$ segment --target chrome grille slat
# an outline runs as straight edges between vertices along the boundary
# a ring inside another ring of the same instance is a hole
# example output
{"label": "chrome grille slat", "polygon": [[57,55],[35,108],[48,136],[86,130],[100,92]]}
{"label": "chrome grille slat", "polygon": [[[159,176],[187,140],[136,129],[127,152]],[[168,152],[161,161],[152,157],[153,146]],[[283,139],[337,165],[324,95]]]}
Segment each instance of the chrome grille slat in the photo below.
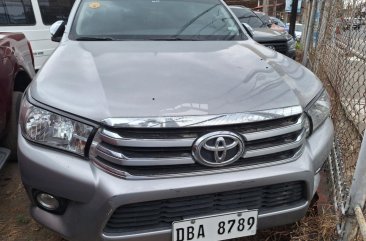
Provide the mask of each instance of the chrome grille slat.
{"label": "chrome grille slat", "polygon": [[197,116],[183,116],[161,117],[146,117],[132,118],[134,117],[126,118],[109,118],[102,121],[102,123],[109,127],[118,128],[170,128],[199,127],[216,126],[237,124],[259,122],[261,121],[277,119],[289,116],[299,115],[303,111],[301,106],[291,106],[289,107],[260,111],[240,113],[224,114],[215,115]]}
{"label": "chrome grille slat", "polygon": [[[102,145],[98,145],[97,150],[97,154],[101,157],[116,164],[131,166],[168,165],[194,164],[195,163],[192,157],[179,157],[157,158],[131,158],[126,156],[119,152],[112,151],[103,147]],[[303,130],[294,142],[288,144],[253,150],[245,152],[243,157],[246,158],[261,156],[284,151],[294,149],[302,145],[305,138],[305,133]]]}
{"label": "chrome grille slat", "polygon": [[196,138],[169,139],[139,139],[125,138],[117,134],[107,130],[103,129],[101,132],[101,139],[107,143],[118,146],[137,147],[191,147]]}
{"label": "chrome grille slat", "polygon": [[189,157],[183,157],[161,158],[130,158],[126,157],[121,153],[112,151],[103,147],[102,145],[98,145],[96,149],[96,153],[101,157],[113,163],[126,166],[142,166],[159,165],[157,166],[166,165],[175,165],[190,164],[194,164],[193,158]]}
{"label": "chrome grille slat", "polygon": [[[129,138],[125,138],[118,134],[108,130],[103,129],[100,134],[100,138],[105,142],[114,145],[118,146],[135,147],[191,147],[196,139],[194,138],[168,139],[149,139]],[[295,124],[288,126],[264,131],[249,133],[240,133],[247,141],[251,141],[265,138],[269,136],[277,136],[282,135],[301,130],[304,124],[304,119],[303,114]]]}
{"label": "chrome grille slat", "polygon": [[251,141],[265,138],[269,136],[278,136],[298,131],[302,129],[304,125],[304,115],[301,115],[301,116],[295,124],[285,127],[273,129],[271,130],[258,132],[250,133],[243,134],[243,135],[247,141]]}
{"label": "chrome grille slat", "polygon": [[271,148],[266,148],[249,151],[244,154],[244,158],[256,157],[259,156],[268,155],[274,153],[285,151],[289,150],[294,149],[302,145],[305,139],[305,131],[303,131],[298,137],[295,141],[289,144],[282,145],[270,147]]}
{"label": "chrome grille slat", "polygon": [[[189,165],[185,165],[155,166],[142,166],[140,167],[149,169],[146,171],[138,171],[122,166],[111,166],[110,162],[101,160],[98,158],[92,158],[94,164],[98,167],[110,174],[121,178],[130,179],[134,179],[138,180],[143,179],[169,178],[176,177],[183,177],[199,175],[223,173],[246,170],[269,166],[282,164],[290,162],[296,160],[303,152],[304,148],[303,145],[300,149],[291,151],[291,156],[279,159],[278,158],[268,157],[272,162],[255,162],[248,165],[243,165],[237,161],[238,165],[231,166],[219,168],[210,168],[193,164]],[[170,171],[166,172],[167,167],[174,167],[174,172]],[[189,171],[183,169],[180,167],[188,167]],[[139,166],[131,166],[135,169]],[[160,169],[158,171],[155,170],[155,167]],[[252,157],[247,159],[253,159]],[[264,157],[259,157],[262,159]]]}
{"label": "chrome grille slat", "polygon": [[[277,110],[273,112],[257,112],[251,120],[250,113],[225,114],[216,116],[198,116],[196,120],[194,117],[169,117],[147,118],[144,123],[144,118],[126,118],[124,124],[119,125],[115,124],[101,128],[96,137],[98,141],[93,143],[91,158],[97,166],[108,172],[121,177],[128,178],[135,176],[143,178],[163,177],[166,171],[166,177],[176,174],[202,173],[221,172],[235,169],[244,169],[248,166],[258,167],[271,165],[295,160],[302,152],[306,136],[304,128],[305,118],[299,108],[286,108],[282,110]],[[245,151],[241,158],[232,165],[214,169],[211,166],[211,170],[195,161],[192,155],[192,147],[199,137],[215,131],[235,133],[243,138]],[[237,123],[242,119],[244,123]],[[274,113],[279,114],[274,117]],[[247,122],[255,119],[255,121]]]}

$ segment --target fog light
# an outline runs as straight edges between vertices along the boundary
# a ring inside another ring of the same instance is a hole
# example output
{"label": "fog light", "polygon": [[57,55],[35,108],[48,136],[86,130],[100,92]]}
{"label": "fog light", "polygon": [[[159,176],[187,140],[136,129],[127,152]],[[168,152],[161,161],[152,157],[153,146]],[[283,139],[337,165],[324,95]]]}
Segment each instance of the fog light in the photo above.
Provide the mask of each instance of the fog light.
{"label": "fog light", "polygon": [[44,208],[45,209],[52,211],[57,210],[60,206],[60,204],[58,200],[53,196],[49,194],[45,193],[38,193],[36,197],[38,204]]}
{"label": "fog light", "polygon": [[32,192],[32,199],[35,205],[36,204],[41,209],[54,214],[61,215],[65,212],[69,202],[67,199],[50,194],[43,191],[33,189]]}

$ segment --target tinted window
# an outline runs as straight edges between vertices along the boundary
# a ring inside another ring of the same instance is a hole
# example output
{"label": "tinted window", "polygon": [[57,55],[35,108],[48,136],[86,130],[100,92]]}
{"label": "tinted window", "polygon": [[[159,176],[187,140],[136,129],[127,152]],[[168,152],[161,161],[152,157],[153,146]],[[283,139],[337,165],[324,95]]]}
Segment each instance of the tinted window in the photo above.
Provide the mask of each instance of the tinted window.
{"label": "tinted window", "polygon": [[272,18],[271,16],[271,20],[274,21],[272,22],[279,26],[285,28],[286,27],[284,23],[280,20],[276,18]]}
{"label": "tinted window", "polygon": [[218,40],[236,40],[244,38],[240,29],[233,17],[222,3],[218,0],[110,0],[101,0],[97,1],[87,0],[82,1],[75,19],[70,37],[73,39],[80,39],[80,37],[108,37],[114,40]]}
{"label": "tinted window", "polygon": [[0,26],[24,25],[34,25],[35,23],[35,19],[34,14],[30,0],[0,0]]}
{"label": "tinted window", "polygon": [[264,26],[264,24],[260,19],[254,12],[249,9],[241,8],[232,8],[233,13],[235,14],[240,21],[242,23],[246,23],[253,28],[260,28]]}
{"label": "tinted window", "polygon": [[265,13],[258,12],[256,13],[262,21],[264,23],[267,25],[271,24],[272,23],[270,17],[264,14]]}
{"label": "tinted window", "polygon": [[75,0],[38,0],[39,5],[43,22],[46,25],[50,25],[59,20],[62,20],[67,21],[70,12]]}

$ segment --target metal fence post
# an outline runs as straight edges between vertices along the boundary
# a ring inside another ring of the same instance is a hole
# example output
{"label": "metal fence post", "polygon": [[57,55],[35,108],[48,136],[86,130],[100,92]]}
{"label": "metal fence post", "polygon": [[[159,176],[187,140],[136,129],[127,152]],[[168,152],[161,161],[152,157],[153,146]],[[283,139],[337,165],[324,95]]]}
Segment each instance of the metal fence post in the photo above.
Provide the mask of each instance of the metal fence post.
{"label": "metal fence post", "polygon": [[345,221],[345,227],[343,235],[342,241],[348,241],[353,240],[357,234],[358,227],[361,226],[361,230],[365,230],[365,227],[362,227],[362,222],[357,222],[355,214],[355,210],[363,210],[366,198],[366,135],[364,135],[358,159],[356,166],[355,173],[352,180],[352,185],[350,191],[350,199],[349,204]]}
{"label": "metal fence post", "polygon": [[317,0],[312,0],[311,13],[310,18],[308,22],[307,32],[306,37],[305,46],[303,56],[302,64],[305,66],[306,66],[308,59],[308,52],[310,45],[311,39],[313,36],[313,31],[315,16],[317,5]]}

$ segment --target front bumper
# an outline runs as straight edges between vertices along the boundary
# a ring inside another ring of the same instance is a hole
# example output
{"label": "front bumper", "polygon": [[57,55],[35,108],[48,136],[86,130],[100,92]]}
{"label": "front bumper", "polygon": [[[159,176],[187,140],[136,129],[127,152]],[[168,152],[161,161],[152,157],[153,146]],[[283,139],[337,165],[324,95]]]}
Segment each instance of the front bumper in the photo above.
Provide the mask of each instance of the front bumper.
{"label": "front bumper", "polygon": [[292,59],[295,59],[296,57],[296,50],[288,50],[287,54],[285,55],[288,57]]}
{"label": "front bumper", "polygon": [[9,157],[10,154],[10,150],[0,147],[0,170],[2,169],[5,164],[5,163]]}
{"label": "front bumper", "polygon": [[66,212],[62,215],[56,215],[38,208],[32,199],[31,215],[40,223],[59,233],[69,240],[96,240],[165,241],[171,240],[171,230],[164,230],[153,232],[132,234],[128,235],[108,234],[103,232],[104,226],[115,209],[123,205],[140,202],[220,192],[239,189],[256,187],[278,183],[297,181],[303,181],[306,185],[305,191],[307,199],[295,206],[260,214],[259,217],[258,228],[265,228],[295,222],[305,215],[306,211],[319,182],[319,175],[315,173],[322,166],[330,151],[333,139],[333,126],[329,118],[308,140],[305,146],[303,154],[295,161],[280,165],[242,171],[227,173],[198,176],[148,180],[125,180],[110,175],[100,170],[90,162],[77,157],[30,143],[19,135],[19,162],[23,182],[30,197],[33,189],[43,191],[70,200]]}

